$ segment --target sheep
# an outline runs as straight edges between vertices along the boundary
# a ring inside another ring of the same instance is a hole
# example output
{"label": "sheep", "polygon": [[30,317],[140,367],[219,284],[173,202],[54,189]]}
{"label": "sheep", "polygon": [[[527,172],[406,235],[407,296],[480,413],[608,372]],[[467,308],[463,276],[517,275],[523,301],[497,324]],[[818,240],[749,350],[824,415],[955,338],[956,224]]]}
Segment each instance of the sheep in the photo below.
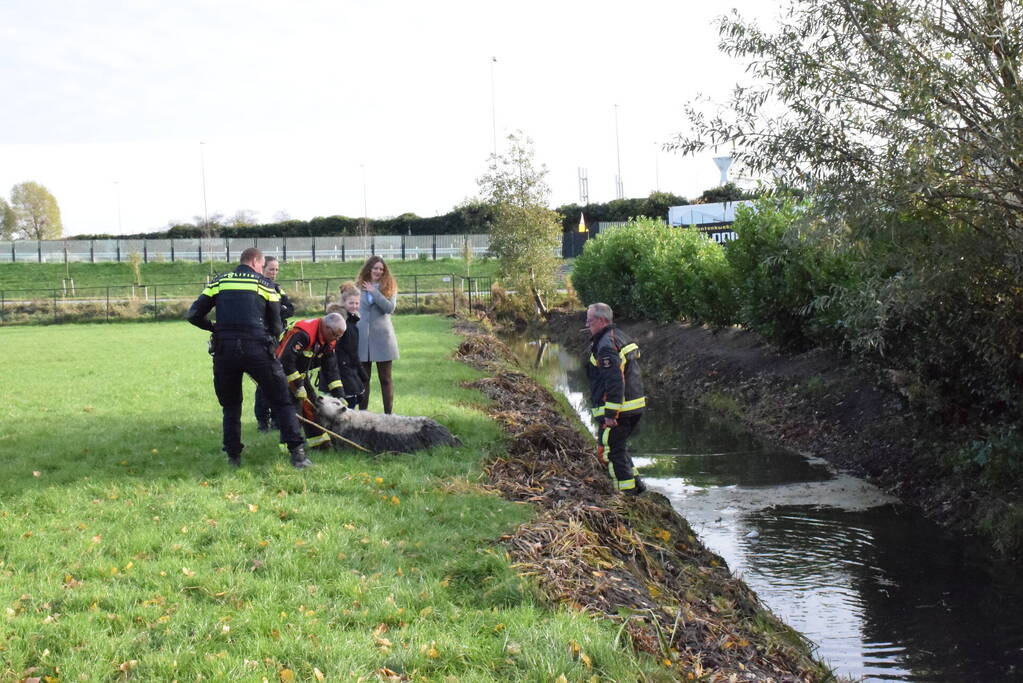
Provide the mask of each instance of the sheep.
{"label": "sheep", "polygon": [[[410,453],[414,451],[439,445],[460,446],[461,442],[442,425],[428,417],[417,417],[349,410],[344,401],[328,396],[320,396],[317,403],[319,422],[322,426],[374,452],[396,451]],[[332,437],[333,446],[339,449],[352,447],[343,441]]]}

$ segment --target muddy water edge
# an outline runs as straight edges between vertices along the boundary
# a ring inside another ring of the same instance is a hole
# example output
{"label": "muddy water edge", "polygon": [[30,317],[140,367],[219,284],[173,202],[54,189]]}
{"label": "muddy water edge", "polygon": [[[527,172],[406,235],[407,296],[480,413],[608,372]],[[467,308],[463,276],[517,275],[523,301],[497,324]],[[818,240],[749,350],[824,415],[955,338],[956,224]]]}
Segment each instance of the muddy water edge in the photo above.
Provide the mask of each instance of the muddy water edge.
{"label": "muddy water edge", "polygon": [[533,576],[549,599],[619,622],[622,636],[634,648],[652,655],[663,665],[664,680],[796,682],[809,683],[834,679],[827,669],[812,658],[810,643],[767,611],[744,583],[730,575],[721,557],[707,550],[663,495],[652,493],[629,499],[615,492],[593,456],[592,442],[561,400],[516,366],[510,351],[495,338],[462,330],[466,337],[456,353],[460,359],[487,372],[487,376],[468,384],[494,400],[489,412],[508,433],[507,452],[493,459],[485,469],[492,487],[508,499],[536,506],[537,517],[502,539],[520,572]]}
{"label": "muddy water edge", "polygon": [[[872,681],[1023,681],[1023,577],[1015,566],[995,560],[984,546],[939,528],[914,509],[860,479],[843,474],[831,463],[778,448],[780,429],[754,435],[735,412],[739,402],[718,407],[718,411],[694,408],[692,397],[709,394],[721,372],[753,371],[751,363],[721,362],[721,349],[690,348],[686,349],[690,377],[701,384],[695,391],[679,380],[686,369],[645,356],[644,371],[654,389],[672,386],[672,392],[654,397],[632,446],[636,461],[650,487],[666,496],[712,551],[724,557],[733,573],[742,578],[778,616],[817,643],[819,655],[842,675]],[[574,317],[553,334],[563,347],[522,339],[514,343],[520,357],[585,416],[585,376],[579,362],[587,344]],[[825,429],[812,417],[801,422],[793,418],[789,430]],[[733,356],[754,356],[758,351],[739,342],[731,350]],[[748,388],[752,383],[740,373],[740,380],[721,377],[721,384]],[[761,361],[776,371],[779,361]],[[783,384],[791,379],[776,376],[771,380]],[[664,339],[648,346],[664,349]]]}

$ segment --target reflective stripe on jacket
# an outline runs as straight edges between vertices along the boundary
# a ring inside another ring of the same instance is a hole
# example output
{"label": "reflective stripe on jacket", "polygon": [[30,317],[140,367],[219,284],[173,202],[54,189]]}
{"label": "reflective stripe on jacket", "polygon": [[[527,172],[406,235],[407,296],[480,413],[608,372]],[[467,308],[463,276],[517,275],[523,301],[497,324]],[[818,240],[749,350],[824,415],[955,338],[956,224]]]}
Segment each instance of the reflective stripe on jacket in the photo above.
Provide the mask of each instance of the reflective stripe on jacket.
{"label": "reflective stripe on jacket", "polygon": [[591,353],[587,367],[591,390],[591,412],[594,417],[608,416],[616,418],[620,413],[641,411],[646,403],[639,364],[640,352],[638,345],[612,323],[591,338]]}
{"label": "reflective stripe on jacket", "polygon": [[[219,276],[212,281],[192,304],[186,316],[191,324],[214,333],[216,339],[249,339],[264,340],[269,335],[276,341],[282,330],[280,307],[280,296],[274,283],[247,265],[239,265],[231,272]],[[212,323],[206,316],[216,307],[216,322]]]}

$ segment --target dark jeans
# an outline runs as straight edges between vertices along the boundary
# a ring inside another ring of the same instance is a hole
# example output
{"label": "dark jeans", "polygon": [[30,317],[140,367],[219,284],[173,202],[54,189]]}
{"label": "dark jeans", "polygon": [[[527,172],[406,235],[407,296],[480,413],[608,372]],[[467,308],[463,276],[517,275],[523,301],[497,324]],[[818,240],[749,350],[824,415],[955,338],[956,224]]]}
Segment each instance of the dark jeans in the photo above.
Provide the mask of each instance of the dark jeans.
{"label": "dark jeans", "polygon": [[617,426],[611,428],[601,427],[598,434],[598,443],[607,447],[606,455],[613,468],[614,477],[620,482],[629,480],[634,478],[633,462],[627,450],[627,440],[637,429],[641,414],[631,413],[621,413],[617,420]]}
{"label": "dark jeans", "polygon": [[242,375],[248,373],[263,391],[277,419],[280,430],[280,441],[290,447],[304,443],[291,402],[286,379],[279,361],[274,357],[272,346],[265,341],[229,339],[216,341],[213,359],[213,375],[215,392],[223,410],[223,450],[229,455],[239,455],[244,447],[241,441]]}

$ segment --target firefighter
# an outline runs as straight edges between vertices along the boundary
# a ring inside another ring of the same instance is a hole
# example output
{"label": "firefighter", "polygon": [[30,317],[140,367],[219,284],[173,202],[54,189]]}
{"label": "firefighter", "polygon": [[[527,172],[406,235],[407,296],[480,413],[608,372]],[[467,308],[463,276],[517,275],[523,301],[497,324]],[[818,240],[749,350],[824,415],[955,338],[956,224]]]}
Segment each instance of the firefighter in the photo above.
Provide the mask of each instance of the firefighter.
{"label": "firefighter", "polygon": [[627,449],[627,439],[636,430],[646,403],[639,364],[640,351],[637,344],[613,324],[613,312],[606,303],[594,303],[587,308],[586,325],[591,337],[591,351],[587,371],[591,389],[592,414],[598,425],[598,457],[608,470],[619,491],[636,496],[645,491],[646,487],[634,471],[633,463]]}
{"label": "firefighter", "polygon": [[[315,391],[309,377],[310,371],[319,366],[327,388],[334,397],[344,399],[343,386],[339,377],[335,355],[336,340],[344,334],[347,326],[344,317],[338,313],[330,313],[320,318],[299,320],[291,325],[277,347],[276,354],[282,365],[297,410],[308,420],[315,421],[317,416],[314,406]],[[330,445],[330,436],[320,428],[303,422],[307,447],[316,448]]]}
{"label": "firefighter", "polygon": [[[248,373],[264,391],[276,415],[280,416],[280,439],[282,447],[290,452],[292,465],[300,469],[308,465],[297,419],[290,404],[287,381],[280,363],[274,356],[274,347],[282,330],[279,295],[274,283],[262,275],[265,259],[258,248],[248,248],[241,253],[239,265],[231,272],[219,276],[210,283],[192,304],[185,318],[192,324],[212,333],[210,351],[213,357],[214,388],[223,413],[223,448],[231,465],[240,467],[243,444],[241,440],[242,375]],[[216,308],[216,323],[210,322],[207,317]]]}

